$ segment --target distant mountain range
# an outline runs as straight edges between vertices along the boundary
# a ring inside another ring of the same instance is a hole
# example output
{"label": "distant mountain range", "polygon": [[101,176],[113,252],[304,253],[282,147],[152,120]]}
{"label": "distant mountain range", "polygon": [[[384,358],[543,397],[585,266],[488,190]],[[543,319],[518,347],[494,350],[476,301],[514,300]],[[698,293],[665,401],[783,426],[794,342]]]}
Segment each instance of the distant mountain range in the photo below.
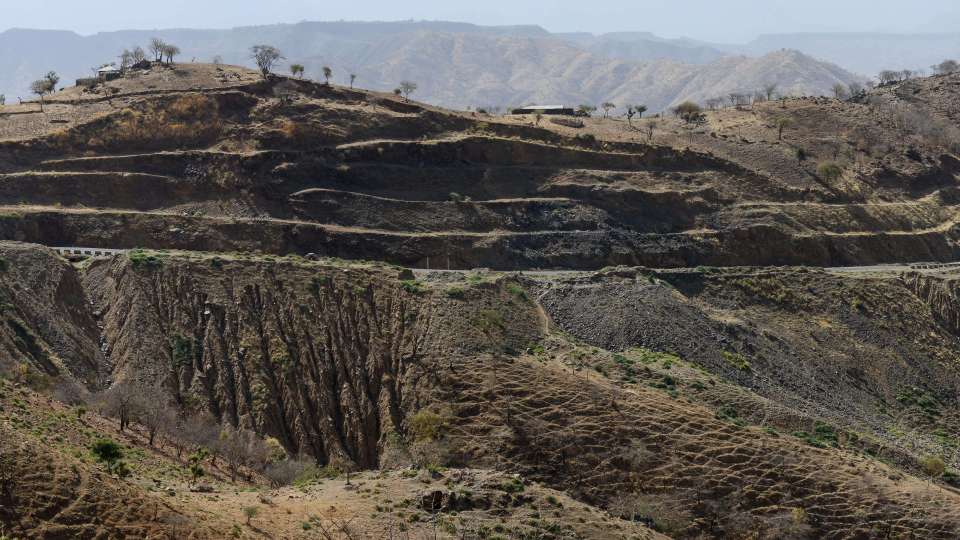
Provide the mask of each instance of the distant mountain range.
{"label": "distant mountain range", "polygon": [[849,83],[884,68],[922,68],[960,51],[960,35],[896,36],[857,34],[809,34],[764,36],[746,45],[711,44],[688,39],[667,39],[643,32],[596,35],[575,33],[553,34],[537,26],[487,27],[451,22],[308,22],[217,30],[120,31],[83,36],[70,32],[15,29],[0,33],[0,88],[9,100],[27,95],[29,83],[51,69],[62,75],[64,84],[89,73],[90,68],[115,60],[122,48],[146,44],[154,35],[176,44],[182,49],[181,62],[208,62],[216,55],[228,63],[250,65],[249,46],[263,42],[280,47],[289,62],[304,63],[309,77],[319,78],[323,65],[332,67],[336,83],[346,81],[350,72],[358,75],[357,85],[378,90],[390,90],[407,78],[418,83],[417,99],[449,107],[508,106],[536,103],[644,103],[656,112],[686,99],[701,100],[734,92],[751,92],[767,84],[776,84],[786,94],[825,94],[837,83]]}

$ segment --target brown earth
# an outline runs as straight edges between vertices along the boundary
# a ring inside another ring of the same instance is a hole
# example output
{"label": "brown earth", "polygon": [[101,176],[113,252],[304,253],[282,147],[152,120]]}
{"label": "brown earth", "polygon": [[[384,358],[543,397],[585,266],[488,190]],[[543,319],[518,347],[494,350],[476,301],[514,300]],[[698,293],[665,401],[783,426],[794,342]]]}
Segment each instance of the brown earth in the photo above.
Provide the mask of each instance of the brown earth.
{"label": "brown earth", "polygon": [[[0,535],[63,537],[181,536],[186,527],[199,536],[320,537],[331,526],[335,537],[432,537],[436,526],[445,537],[629,538],[954,538],[960,535],[958,370],[960,327],[955,269],[876,268],[844,271],[809,267],[957,259],[954,119],[955,77],[936,77],[878,89],[854,101],[792,99],[708,112],[705,125],[688,126],[675,119],[635,120],[587,119],[583,128],[445,111],[390,96],[209,66],[158,67],[87,93],[74,89],[52,96],[48,113],[21,111],[0,128],[0,239],[0,273],[0,374],[5,375],[0,448],[13,471],[16,510],[0,513]],[[114,422],[91,413],[83,421],[45,395],[71,380],[91,392],[130,381],[164,390],[182,412],[209,412],[218,422],[277,439],[287,452],[356,476],[356,490],[343,478],[267,492],[263,478],[232,482],[209,461],[215,494],[191,493],[183,460],[162,444],[152,449],[139,428],[117,435]],[[134,473],[125,480],[111,478],[89,456],[90,441],[107,434],[125,444]],[[118,247],[148,247],[115,257],[70,263],[42,246]],[[522,273],[409,271],[393,265],[448,269],[488,267]],[[413,428],[424,413],[439,423],[427,442]],[[929,479],[923,462],[933,455],[945,461],[945,473]],[[261,504],[261,517],[243,524],[242,508]],[[825,179],[819,164],[837,162],[841,174]],[[478,496],[452,515],[464,489]]]}
{"label": "brown earth", "polygon": [[[309,253],[347,258],[383,260],[416,267],[568,268],[591,269],[620,264],[659,267],[805,265],[827,266],[956,259],[957,130],[948,113],[959,88],[952,77],[938,77],[877,90],[855,103],[821,98],[797,98],[708,112],[704,126],[689,126],[674,118],[638,120],[588,119],[580,130],[522,117],[503,118],[447,111],[385,95],[282,78],[263,81],[238,68],[188,65],[154,68],[84,93],[72,88],[51,97],[49,107],[68,107],[66,124],[38,112],[16,116],[0,143],[0,237],[46,244]],[[821,177],[820,164],[838,163],[838,177]],[[781,141],[776,125],[786,122]],[[808,158],[797,162],[800,147]]]}

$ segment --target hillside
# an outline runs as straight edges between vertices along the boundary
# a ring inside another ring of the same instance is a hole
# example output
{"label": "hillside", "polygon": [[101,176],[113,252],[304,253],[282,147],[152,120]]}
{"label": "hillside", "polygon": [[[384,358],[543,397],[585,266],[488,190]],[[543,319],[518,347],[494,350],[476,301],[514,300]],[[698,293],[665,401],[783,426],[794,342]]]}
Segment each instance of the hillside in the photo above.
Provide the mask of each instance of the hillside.
{"label": "hillside", "polygon": [[[39,103],[8,106],[0,118],[0,320],[0,534],[31,537],[155,535],[207,537],[380,538],[404,532],[411,538],[956,538],[960,533],[960,402],[957,207],[959,75],[919,79],[875,89],[854,99],[790,98],[705,112],[701,123],[675,118],[585,119],[583,125],[451,111],[384,93],[257,74],[238,66],[153,65],[92,89],[68,88]],[[93,458],[91,447],[103,436],[121,443],[130,474]],[[61,257],[50,246],[126,249],[113,257]],[[148,397],[132,413],[116,403],[132,388]],[[191,478],[191,465],[204,468],[202,480]]]}
{"label": "hillside", "polygon": [[29,83],[51,69],[63,75],[65,83],[90,74],[88,68],[112,62],[123,49],[146,44],[155,35],[180,46],[183,62],[207,62],[219,55],[228,63],[250,65],[249,50],[254,43],[270,43],[283,50],[288,62],[305,64],[308,78],[320,79],[323,65],[333,67],[335,81],[347,81],[350,73],[356,74],[362,87],[391,92],[403,79],[419,83],[417,98],[428,103],[460,109],[488,106],[514,106],[532,103],[645,103],[654,111],[688,99],[721,96],[731,91],[752,93],[765,84],[778,83],[784,92],[805,95],[827,94],[835,83],[849,83],[859,78],[842,69],[799,54],[722,58],[720,53],[681,42],[627,34],[611,34],[590,39],[566,35],[553,35],[537,27],[484,27],[455,23],[433,22],[381,23],[306,23],[207,31],[193,30],[128,31],[82,36],[66,32],[11,30],[0,34],[0,48],[24,52],[0,58],[0,90],[12,103],[17,95],[27,100]]}

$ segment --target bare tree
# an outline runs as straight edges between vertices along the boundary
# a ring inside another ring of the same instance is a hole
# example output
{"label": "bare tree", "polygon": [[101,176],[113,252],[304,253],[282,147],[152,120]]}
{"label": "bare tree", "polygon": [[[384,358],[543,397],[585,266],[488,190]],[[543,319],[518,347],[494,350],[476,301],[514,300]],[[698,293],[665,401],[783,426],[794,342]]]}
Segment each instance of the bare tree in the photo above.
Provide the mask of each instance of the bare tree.
{"label": "bare tree", "polygon": [[409,96],[413,93],[418,89],[418,85],[416,83],[409,81],[402,81],[399,86],[399,90],[404,94],[405,99],[409,100]]}
{"label": "bare tree", "polygon": [[155,37],[151,39],[149,46],[149,50],[153,54],[155,62],[161,62],[167,45],[162,39]]}
{"label": "bare tree", "polygon": [[901,80],[902,72],[898,71],[890,70],[884,70],[879,73],[878,78],[881,84],[888,84],[899,81]]}
{"label": "bare tree", "polygon": [[268,78],[273,68],[278,62],[284,58],[278,49],[269,45],[256,45],[251,48],[251,56],[260,70],[263,77]]}
{"label": "bare tree", "polygon": [[135,46],[131,51],[131,60],[134,65],[144,61],[146,59],[146,55],[144,49],[139,46]]}
{"label": "bare tree", "polygon": [[861,95],[864,91],[864,86],[860,83],[855,81],[848,84],[848,90],[851,97],[855,97]]}
{"label": "bare tree", "polygon": [[153,446],[157,434],[163,430],[170,434],[178,417],[169,403],[169,397],[158,387],[142,388],[138,393],[135,406],[138,412],[137,416],[141,424],[147,429],[149,446]]}
{"label": "bare tree", "polygon": [[845,100],[849,97],[848,90],[847,86],[841,83],[837,83],[832,86],[831,90],[835,98],[839,100]]}
{"label": "bare tree", "polygon": [[126,72],[133,63],[133,55],[131,51],[125,48],[119,56],[120,61],[120,65],[119,67],[121,72]]}
{"label": "bare tree", "polygon": [[120,382],[115,384],[102,394],[103,408],[104,414],[117,418],[119,422],[119,429],[122,433],[130,423],[137,409],[138,401],[138,389],[128,382]]}

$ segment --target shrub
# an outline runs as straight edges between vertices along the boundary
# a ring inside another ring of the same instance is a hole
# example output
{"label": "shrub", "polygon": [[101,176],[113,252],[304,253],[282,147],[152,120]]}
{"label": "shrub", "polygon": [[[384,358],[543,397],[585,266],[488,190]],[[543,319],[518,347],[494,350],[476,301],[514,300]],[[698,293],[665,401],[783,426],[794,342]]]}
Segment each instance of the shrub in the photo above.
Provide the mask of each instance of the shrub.
{"label": "shrub", "polygon": [[405,280],[400,282],[401,288],[407,292],[413,294],[418,294],[423,293],[425,289],[422,283],[418,281],[414,280]]}
{"label": "shrub", "polygon": [[732,366],[741,371],[751,371],[751,364],[742,354],[726,351],[722,351],[722,354],[725,360]]}
{"label": "shrub", "polygon": [[817,174],[824,180],[830,182],[837,180],[843,175],[843,168],[837,163],[828,161],[820,164],[817,169]]}
{"label": "shrub", "polygon": [[507,285],[507,291],[511,294],[523,300],[528,300],[528,296],[526,292],[523,287],[518,284],[512,283]]}
{"label": "shrub", "polygon": [[466,296],[466,291],[461,287],[452,287],[446,291],[446,295],[450,298],[458,300],[463,300]]}
{"label": "shrub", "polygon": [[415,441],[433,441],[440,438],[446,426],[446,422],[445,418],[438,414],[427,409],[423,409],[412,416],[409,420],[409,431]]}
{"label": "shrub", "polygon": [[110,464],[114,463],[123,458],[123,453],[121,447],[115,442],[109,439],[97,439],[91,447],[91,451],[98,462]]}

